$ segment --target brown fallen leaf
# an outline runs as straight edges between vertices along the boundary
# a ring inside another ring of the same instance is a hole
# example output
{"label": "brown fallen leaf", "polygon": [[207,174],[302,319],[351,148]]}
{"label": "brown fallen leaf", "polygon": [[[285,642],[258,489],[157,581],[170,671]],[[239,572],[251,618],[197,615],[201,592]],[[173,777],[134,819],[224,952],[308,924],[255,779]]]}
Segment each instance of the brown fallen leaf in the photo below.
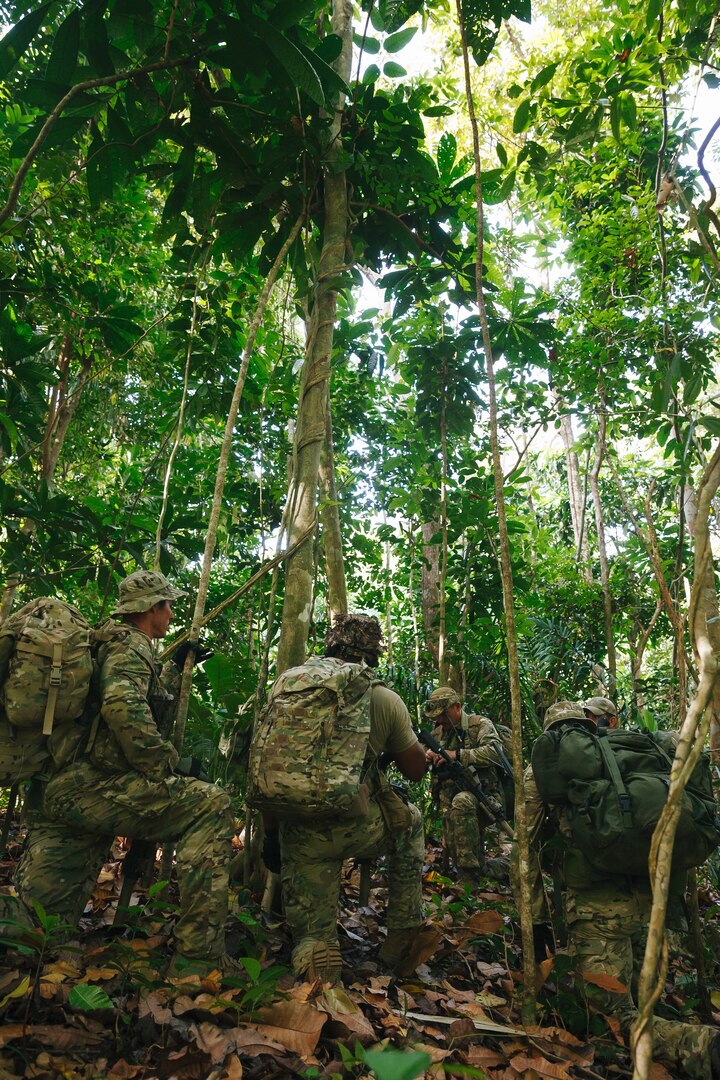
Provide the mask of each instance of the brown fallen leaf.
{"label": "brown fallen leaf", "polygon": [[473,929],[478,933],[487,934],[497,934],[504,926],[504,919],[496,910],[489,909],[487,910],[475,912],[467,921],[463,926]]}
{"label": "brown fallen leaf", "polygon": [[117,967],[88,967],[85,972],[84,981],[91,982],[108,981],[118,976],[119,972]]}
{"label": "brown fallen leaf", "polygon": [[650,1080],[675,1080],[672,1074],[659,1062],[653,1062],[651,1066],[650,1076]]}
{"label": "brown fallen leaf", "polygon": [[131,1065],[124,1059],[119,1059],[106,1074],[108,1080],[134,1080],[135,1077],[140,1076],[145,1070],[143,1065]]}
{"label": "brown fallen leaf", "polygon": [[231,1055],[225,1064],[221,1080],[242,1080],[243,1074],[243,1068],[242,1064],[237,1056]]}
{"label": "brown fallen leaf", "polygon": [[580,972],[581,976],[583,980],[606,990],[620,994],[627,994],[627,986],[613,976],[604,973]]}
{"label": "brown fallen leaf", "polygon": [[397,965],[396,973],[400,978],[410,976],[418,967],[433,956],[444,939],[442,931],[431,923],[421,927],[416,934],[408,954],[403,958],[402,963]]}
{"label": "brown fallen leaf", "polygon": [[547,980],[554,965],[554,957],[550,957],[540,962],[537,966],[536,987],[537,985],[536,993],[539,993]]}
{"label": "brown fallen leaf", "polygon": [[160,1026],[164,1026],[171,1021],[173,1014],[172,1009],[168,1007],[167,1002],[169,995],[167,991],[161,990],[157,990],[149,993],[141,997],[138,1003],[138,1015],[141,1020],[145,1015],[150,1015],[155,1023]]}
{"label": "brown fallen leaf", "polygon": [[523,1076],[530,1069],[539,1076],[551,1080],[572,1080],[566,1066],[559,1064],[553,1063],[539,1056],[531,1058],[525,1055],[521,1054],[513,1057],[510,1063],[513,1070]]}
{"label": "brown fallen leaf", "polygon": [[0,1047],[18,1038],[30,1038],[47,1046],[52,1046],[53,1050],[62,1052],[81,1048],[86,1049],[100,1044],[105,1036],[94,1032],[64,1025],[39,1024],[35,1025],[9,1024],[0,1027]]}
{"label": "brown fallen leaf", "polygon": [[190,1034],[195,1040],[199,1048],[209,1055],[214,1065],[223,1064],[228,1056],[235,1051],[236,1043],[232,1035],[232,1029],[223,1029],[211,1023],[205,1021],[198,1024],[191,1024],[189,1030]]}
{"label": "brown fallen leaf", "polygon": [[313,1054],[319,1040],[321,1030],[327,1020],[327,1014],[311,1005],[293,1001],[281,1001],[257,1011],[257,1030],[273,1040],[277,1041],[304,1058]]}
{"label": "brown fallen leaf", "polygon": [[324,1035],[333,1038],[347,1038],[350,1034],[359,1039],[367,1038],[374,1039],[375,1034],[374,1029],[359,1007],[343,988],[329,988],[324,990],[318,1002],[319,1007],[327,1013],[329,1020],[324,1029]]}
{"label": "brown fallen leaf", "polygon": [[506,1063],[506,1059],[504,1055],[496,1051],[486,1047],[475,1044],[467,1047],[463,1050],[467,1057],[467,1062],[471,1067],[490,1068],[496,1068]]}

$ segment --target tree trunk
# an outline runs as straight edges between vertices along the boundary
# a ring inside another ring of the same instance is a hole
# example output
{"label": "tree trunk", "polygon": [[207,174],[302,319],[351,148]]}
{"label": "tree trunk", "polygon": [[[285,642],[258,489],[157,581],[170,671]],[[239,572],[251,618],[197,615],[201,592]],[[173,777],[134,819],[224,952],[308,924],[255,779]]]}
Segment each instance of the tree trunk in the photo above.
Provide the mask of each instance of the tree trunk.
{"label": "tree trunk", "polygon": [[420,699],[421,678],[420,665],[420,658],[421,644],[418,615],[415,594],[415,531],[413,522],[408,522],[409,561],[409,573],[408,588],[412,619],[414,650],[413,654],[414,668],[414,677],[416,696],[416,713],[419,728],[422,718],[421,711],[422,707]]}
{"label": "tree trunk", "polygon": [[575,444],[571,415],[566,411],[560,396],[555,393],[560,415],[561,435],[565,449],[570,511],[577,559],[581,564],[584,580],[591,581],[591,575],[587,531],[585,525],[585,497],[580,480],[580,467],[577,453],[574,448]]}
{"label": "tree trunk", "polygon": [[511,700],[513,766],[516,789],[516,832],[519,861],[520,896],[518,900],[523,952],[524,992],[523,1015],[529,1022],[534,1014],[536,974],[529,886],[531,876],[525,808],[520,676],[514,613],[513,583],[510,546],[504,495],[504,482],[498,436],[498,412],[493,355],[484,296],[483,272],[484,214],[478,126],[471,85],[468,47],[461,0],[455,0],[462,47],[465,85],[473,147],[476,195],[477,252],[475,273],[476,297],[482,333],[487,375],[491,449],[500,546],[500,560]]}
{"label": "tree trunk", "polygon": [[609,578],[609,569],[606,549],[604,519],[599,487],[599,476],[605,454],[607,417],[603,397],[598,415],[598,435],[594,463],[589,475],[589,482],[593,500],[600,567],[600,577],[603,596],[604,624],[610,683],[607,689],[611,695],[615,695],[617,667],[612,614],[612,597]]}
{"label": "tree trunk", "polygon": [[443,379],[440,418],[441,462],[440,505],[441,531],[441,548],[439,590],[438,629],[438,659],[439,681],[442,686],[448,684],[449,664],[447,654],[446,584],[448,557],[447,488],[448,466],[447,431],[447,383],[448,379],[447,360],[443,356]]}
{"label": "tree trunk", "polygon": [[[717,595],[713,565],[710,563],[705,566],[705,576],[702,584],[703,594],[703,601],[712,627],[719,625],[711,620],[720,619],[720,608]],[[710,735],[710,749],[717,754],[720,749],[720,679],[714,685],[711,704]],[[697,496],[693,489],[686,485],[683,490],[684,514],[688,532],[691,538],[695,541],[698,509]]]}
{"label": "tree trunk", "polygon": [[[326,436],[326,416],[333,336],[337,302],[337,281],[345,267],[345,254],[348,225],[346,177],[344,171],[335,171],[334,166],[341,149],[341,129],[345,100],[340,94],[330,124],[325,154],[323,239],[318,268],[314,305],[308,325],[305,356],[301,378],[293,458],[293,470],[288,493],[287,530],[290,543],[316,520],[317,489],[321,450]],[[278,674],[304,661],[310,623],[314,563],[312,539],[308,539],[287,564],[277,669]],[[348,0],[333,0],[333,31],[343,42],[342,52],[333,65],[346,82],[350,76],[352,52],[352,7]]]}
{"label": "tree trunk", "polygon": [[639,1014],[631,1033],[634,1067],[633,1080],[649,1080],[652,1068],[652,1023],[654,1006],[663,990],[667,965],[667,951],[665,947],[665,920],[670,878],[672,854],[684,790],[701,752],[710,726],[713,697],[718,676],[718,653],[720,649],[720,623],[709,622],[718,606],[713,596],[711,604],[707,586],[714,574],[708,523],[709,508],[720,484],[720,444],[705,471],[697,492],[697,511],[694,519],[695,565],[688,624],[699,670],[697,692],[684,718],[672,767],[668,797],[652,839],[649,865],[653,897],[644,960],[639,980],[638,997]]}
{"label": "tree trunk", "polygon": [[440,552],[438,544],[430,542],[441,527],[439,521],[431,521],[422,524],[422,557],[421,588],[422,616],[425,645],[435,667],[439,667],[439,632],[438,621],[440,586]]}
{"label": "tree trunk", "polygon": [[319,510],[323,538],[327,581],[328,606],[333,621],[340,614],[346,614],[348,610],[346,582],[343,557],[342,536],[339,511],[339,505],[334,466],[334,451],[331,410],[329,400],[326,404],[326,433],[321,455],[319,474],[321,496]]}
{"label": "tree trunk", "polygon": [[51,390],[46,427],[42,447],[42,472],[44,480],[49,484],[53,479],[68,429],[77,409],[83,389],[89,378],[92,367],[92,358],[86,357],[81,358],[79,374],[74,389],[69,391],[70,373],[70,365],[73,353],[73,345],[69,336],[65,335],[62,342],[58,359],[58,366],[61,376],[59,381]]}

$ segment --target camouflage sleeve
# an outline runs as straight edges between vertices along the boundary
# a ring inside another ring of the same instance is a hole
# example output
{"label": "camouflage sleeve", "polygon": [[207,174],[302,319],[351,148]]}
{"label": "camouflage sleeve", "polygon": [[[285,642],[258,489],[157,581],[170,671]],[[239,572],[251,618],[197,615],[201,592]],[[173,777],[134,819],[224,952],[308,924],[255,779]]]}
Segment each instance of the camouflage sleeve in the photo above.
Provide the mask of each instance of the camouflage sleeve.
{"label": "camouflage sleeve", "polygon": [[[531,767],[529,765],[524,775],[526,818],[528,835],[530,866],[527,876],[530,883],[531,906],[533,922],[538,923],[547,921],[549,917],[545,900],[540,861],[540,846],[542,827],[548,810],[539,795]],[[519,854],[516,840],[514,840],[511,861],[511,877],[513,889],[517,897],[519,893]]]}
{"label": "camouflage sleeve", "polygon": [[146,660],[135,650],[122,643],[109,647],[103,659],[100,674],[101,714],[131,767],[149,776],[164,777],[172,771],[178,759],[176,749],[160,734],[148,702],[151,678],[151,670]]}
{"label": "camouflage sleeve", "polygon": [[492,765],[501,765],[501,759],[499,751],[501,747],[500,737],[492,722],[487,717],[472,717],[468,728],[465,745],[459,752],[459,761],[464,766],[486,767]]}

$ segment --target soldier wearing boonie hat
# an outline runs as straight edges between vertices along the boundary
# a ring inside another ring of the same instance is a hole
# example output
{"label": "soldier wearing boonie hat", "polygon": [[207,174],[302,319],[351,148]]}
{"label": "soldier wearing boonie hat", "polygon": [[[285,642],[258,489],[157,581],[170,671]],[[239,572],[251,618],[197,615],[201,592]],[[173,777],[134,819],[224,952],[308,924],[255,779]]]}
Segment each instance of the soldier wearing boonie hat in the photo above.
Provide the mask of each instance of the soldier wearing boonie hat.
{"label": "soldier wearing boonie hat", "polygon": [[599,728],[615,728],[619,726],[617,714],[617,707],[611,700],[605,697],[598,696],[587,699],[583,703],[583,707],[587,716],[596,723]]}
{"label": "soldier wearing boonie hat", "polygon": [[[47,912],[72,925],[76,923],[114,835],[176,845],[180,908],[175,930],[177,971],[184,965],[203,971],[232,965],[224,953],[224,926],[228,908],[228,868],[233,828],[229,797],[220,787],[197,778],[197,769],[179,771],[179,754],[168,736],[176,708],[183,654],[181,647],[160,672],[155,660],[152,642],[166,635],[172,616],[172,601],[185,594],[159,572],[142,570],[127,576],[119,586],[119,601],[110,618],[96,630],[99,716],[71,759],[51,776],[44,792],[43,819],[33,828],[15,880],[19,894],[29,908],[38,900]],[[200,660],[204,650],[195,642],[186,644]]]}
{"label": "soldier wearing boonie hat", "polygon": [[[437,723],[433,733],[450,757],[473,770],[486,793],[503,805],[502,789],[498,779],[497,768],[502,766],[502,743],[497,729],[489,718],[465,713],[461,696],[451,686],[439,686],[432,691],[424,707],[424,715]],[[458,885],[475,888],[481,875],[486,872],[501,879],[507,879],[507,867],[502,859],[485,860],[485,818],[474,795],[470,791],[459,789],[462,782],[442,776],[442,757],[427,749],[426,761],[439,771],[433,775],[431,788],[442,816],[445,847],[458,872]]]}
{"label": "soldier wearing boonie hat", "polygon": [[543,731],[546,731],[569,720],[577,720],[585,722],[589,720],[594,724],[594,720],[586,716],[585,705],[581,702],[574,702],[566,700],[562,700],[552,705],[546,710],[543,721]]}
{"label": "soldier wearing boonie hat", "polygon": [[141,613],[147,611],[156,604],[166,600],[171,602],[180,597],[187,595],[186,591],[174,587],[163,574],[158,572],[141,570],[135,572],[124,579],[119,585],[119,602],[116,608],[109,614],[113,617],[134,613]]}

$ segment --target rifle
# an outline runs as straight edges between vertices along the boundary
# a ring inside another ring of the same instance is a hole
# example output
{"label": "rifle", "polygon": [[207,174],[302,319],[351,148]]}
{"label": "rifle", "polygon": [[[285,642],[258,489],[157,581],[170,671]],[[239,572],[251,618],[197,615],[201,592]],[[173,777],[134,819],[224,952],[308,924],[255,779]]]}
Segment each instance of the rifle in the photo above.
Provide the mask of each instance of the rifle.
{"label": "rifle", "polygon": [[490,819],[497,824],[500,830],[510,838],[514,837],[513,829],[502,814],[491,801],[470,769],[464,766],[458,761],[452,758],[431,733],[422,729],[418,734],[418,738],[421,743],[442,758],[451,777],[461,783],[464,789],[469,791],[476,799]]}

